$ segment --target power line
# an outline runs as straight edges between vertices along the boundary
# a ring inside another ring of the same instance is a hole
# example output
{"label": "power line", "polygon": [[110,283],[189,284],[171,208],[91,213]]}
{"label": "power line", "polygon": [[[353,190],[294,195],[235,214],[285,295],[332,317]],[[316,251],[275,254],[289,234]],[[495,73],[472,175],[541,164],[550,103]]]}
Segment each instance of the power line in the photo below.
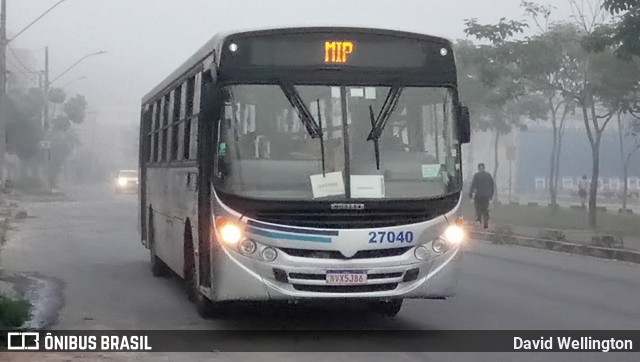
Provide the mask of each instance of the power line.
{"label": "power line", "polygon": [[35,73],[34,71],[33,71],[26,65],[24,63],[17,55],[15,52],[15,50],[10,46],[8,46],[8,48],[15,59],[22,67],[25,71]]}
{"label": "power line", "polygon": [[33,74],[38,74],[42,72],[30,71],[14,71],[8,70],[8,72],[15,74],[28,74],[32,75]]}

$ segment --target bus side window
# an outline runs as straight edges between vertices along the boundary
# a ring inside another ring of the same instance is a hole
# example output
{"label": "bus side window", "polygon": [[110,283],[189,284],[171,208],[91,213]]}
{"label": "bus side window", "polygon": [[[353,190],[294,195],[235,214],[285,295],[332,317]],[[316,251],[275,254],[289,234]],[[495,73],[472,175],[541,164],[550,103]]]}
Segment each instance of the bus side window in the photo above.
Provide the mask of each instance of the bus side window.
{"label": "bus side window", "polygon": [[153,130],[152,128],[153,136],[152,152],[151,154],[152,158],[151,162],[158,162],[159,148],[160,111],[160,99],[154,103],[154,108],[153,113],[154,111]]}
{"label": "bus side window", "polygon": [[178,100],[179,104],[179,111],[177,115],[177,121],[176,128],[177,132],[176,143],[177,147],[176,152],[176,160],[184,160],[184,139],[185,135],[184,131],[185,123],[185,117],[186,109],[185,111],[186,89],[186,83],[184,83],[177,88],[180,89],[180,99]]}
{"label": "bus side window", "polygon": [[153,111],[153,107],[147,104],[144,108],[142,120],[142,131],[141,133],[143,138],[142,159],[145,162],[150,162],[151,153],[152,131]]}
{"label": "bus side window", "polygon": [[182,87],[180,86],[174,90],[173,95],[173,101],[172,116],[171,123],[172,121],[171,134],[171,139],[170,160],[174,161],[179,159],[178,148],[179,150],[179,140],[180,118],[181,99]]}
{"label": "bus side window", "polygon": [[202,82],[202,75],[203,74],[199,73],[195,75],[193,83],[193,93],[191,97],[193,103],[192,108],[193,117],[190,126],[189,159],[196,159],[197,155],[197,145],[198,123],[199,116],[200,110],[200,102]]}
{"label": "bus side window", "polygon": [[163,105],[162,114],[162,133],[161,150],[160,161],[167,161],[168,141],[169,110],[170,104],[170,94],[166,94],[163,98],[162,107]]}
{"label": "bus side window", "polygon": [[186,88],[185,107],[184,136],[183,141],[183,159],[188,160],[191,158],[191,133],[192,125],[191,119],[193,114],[194,106],[194,95],[195,79],[196,78],[192,77],[187,80]]}

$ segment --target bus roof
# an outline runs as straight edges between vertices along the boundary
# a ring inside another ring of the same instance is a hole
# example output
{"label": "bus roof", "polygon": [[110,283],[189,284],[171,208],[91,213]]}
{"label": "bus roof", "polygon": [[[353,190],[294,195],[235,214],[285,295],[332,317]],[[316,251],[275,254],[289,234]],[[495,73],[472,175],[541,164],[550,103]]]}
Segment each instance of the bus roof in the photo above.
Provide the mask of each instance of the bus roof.
{"label": "bus roof", "polygon": [[423,40],[451,44],[451,40],[443,37],[400,30],[396,30],[377,28],[334,26],[293,26],[289,27],[274,27],[237,30],[217,33],[195,53],[166,78],[144,96],[142,100],[143,104],[155,98],[166,88],[172,84],[175,80],[191,70],[199,64],[213,52],[220,53],[220,49],[226,38],[233,36],[244,35],[258,35],[283,32],[292,33],[320,32],[333,31],[337,32],[341,31],[348,32],[364,32],[372,34],[404,36],[414,38],[419,38]]}

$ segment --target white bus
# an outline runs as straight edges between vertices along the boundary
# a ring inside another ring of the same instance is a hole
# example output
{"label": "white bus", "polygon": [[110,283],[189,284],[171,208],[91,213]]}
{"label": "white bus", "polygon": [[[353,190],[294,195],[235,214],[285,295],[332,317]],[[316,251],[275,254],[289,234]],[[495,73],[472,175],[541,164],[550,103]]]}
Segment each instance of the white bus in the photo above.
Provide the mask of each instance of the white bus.
{"label": "white bus", "polygon": [[236,32],[216,36],[146,96],[142,102],[140,145],[140,226],[142,243],[149,249],[153,276],[176,274],[188,283],[189,294],[202,317],[220,316],[233,301],[318,300],[344,299],[364,301],[363,305],[385,315],[397,315],[405,298],[443,299],[453,295],[464,233],[458,213],[462,192],[461,147],[470,137],[469,112],[458,100],[456,68],[450,41],[438,37],[380,29],[305,27]]}

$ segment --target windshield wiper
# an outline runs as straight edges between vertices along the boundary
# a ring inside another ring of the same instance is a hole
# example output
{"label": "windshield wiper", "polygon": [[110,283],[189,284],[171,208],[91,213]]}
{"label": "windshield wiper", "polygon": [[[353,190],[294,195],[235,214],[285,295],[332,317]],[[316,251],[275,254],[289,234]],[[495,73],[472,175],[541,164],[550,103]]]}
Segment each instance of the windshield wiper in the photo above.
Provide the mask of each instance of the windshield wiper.
{"label": "windshield wiper", "polygon": [[378,171],[380,167],[379,139],[391,115],[395,109],[403,89],[395,84],[390,90],[388,94],[377,118],[374,115],[373,107],[369,106],[369,111],[372,128],[367,138],[367,141],[374,141],[374,149],[376,160],[376,164]]}
{"label": "windshield wiper", "polygon": [[396,107],[402,91],[402,88],[396,85],[391,87],[383,105],[368,136],[366,141],[378,140],[382,133],[390,116],[393,112]]}
{"label": "windshield wiper", "polygon": [[304,125],[307,131],[312,138],[320,138],[322,131],[321,127],[317,123],[301,98],[295,87],[285,82],[281,82],[280,86],[287,99],[298,113],[300,119]]}
{"label": "windshield wiper", "polygon": [[307,130],[312,139],[320,138],[322,172],[324,178],[325,175],[325,163],[324,140],[323,134],[321,113],[319,99],[317,99],[318,122],[316,122],[313,116],[307,107],[299,94],[293,85],[292,85],[283,81],[280,84],[281,89],[291,104],[298,113],[301,121]]}
{"label": "windshield wiper", "polygon": [[325,175],[325,161],[324,142],[322,120],[320,105],[319,100],[318,98],[317,101],[317,107],[318,117],[319,129],[318,127],[320,141],[321,155],[322,168],[323,178]]}
{"label": "windshield wiper", "polygon": [[[380,158],[379,147],[379,143],[377,138],[375,138],[374,140],[373,138],[374,144],[374,149],[376,161],[376,166],[378,171],[380,168]],[[372,130],[374,129],[376,125],[376,121],[373,109],[373,106],[370,105],[369,108],[370,119],[372,128]]]}

